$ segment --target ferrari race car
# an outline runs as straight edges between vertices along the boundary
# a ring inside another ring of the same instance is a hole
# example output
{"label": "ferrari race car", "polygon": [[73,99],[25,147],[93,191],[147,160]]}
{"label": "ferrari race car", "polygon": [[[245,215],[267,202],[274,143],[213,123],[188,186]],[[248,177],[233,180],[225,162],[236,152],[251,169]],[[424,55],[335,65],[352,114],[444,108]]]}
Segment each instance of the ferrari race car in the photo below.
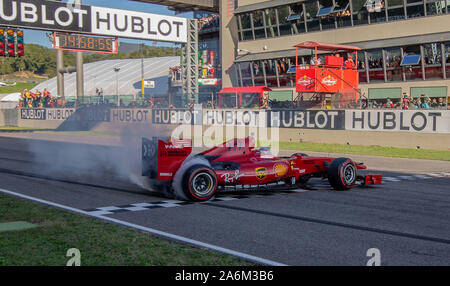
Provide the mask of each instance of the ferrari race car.
{"label": "ferrari race car", "polygon": [[289,157],[274,157],[269,148],[254,148],[253,138],[249,137],[244,139],[233,139],[196,155],[192,155],[192,145],[191,140],[176,140],[156,138],[150,139],[142,138],[142,175],[149,177],[153,189],[162,191],[168,196],[193,201],[206,201],[212,198],[217,191],[232,186],[247,190],[253,187],[263,187],[270,190],[272,185],[280,185],[285,189],[295,188],[305,184],[312,177],[327,178],[331,186],[336,190],[347,190],[357,185],[381,184],[383,176],[374,174],[362,176],[357,174],[357,170],[367,168],[361,163],[357,163],[347,158],[313,157],[297,152]]}

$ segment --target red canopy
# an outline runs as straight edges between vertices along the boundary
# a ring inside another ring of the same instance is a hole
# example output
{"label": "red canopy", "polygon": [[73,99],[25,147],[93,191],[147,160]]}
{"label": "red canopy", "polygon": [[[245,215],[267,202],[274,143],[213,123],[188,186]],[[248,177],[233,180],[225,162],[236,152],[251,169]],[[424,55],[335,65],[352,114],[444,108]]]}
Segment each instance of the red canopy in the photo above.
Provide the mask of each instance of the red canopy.
{"label": "red canopy", "polygon": [[362,50],[359,47],[344,45],[329,44],[317,42],[310,41],[306,41],[299,44],[294,47],[298,48],[311,49],[315,49],[325,51],[333,51],[331,52],[340,51],[358,51]]}
{"label": "red canopy", "polygon": [[265,86],[251,86],[249,87],[232,87],[224,88],[219,92],[222,93],[236,93],[243,92],[247,93],[256,92],[271,91],[273,90]]}

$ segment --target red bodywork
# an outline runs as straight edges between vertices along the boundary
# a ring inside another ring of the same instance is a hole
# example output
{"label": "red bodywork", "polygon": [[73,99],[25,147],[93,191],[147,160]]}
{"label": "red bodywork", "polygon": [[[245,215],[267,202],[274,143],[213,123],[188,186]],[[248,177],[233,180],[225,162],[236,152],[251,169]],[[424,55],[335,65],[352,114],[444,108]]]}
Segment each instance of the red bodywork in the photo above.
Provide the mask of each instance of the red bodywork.
{"label": "red bodywork", "polygon": [[[312,157],[298,153],[288,157],[273,157],[269,150],[264,148],[255,149],[252,137],[245,139],[233,139],[194,156],[198,158],[202,158],[204,162],[208,162],[216,174],[219,186],[240,185],[257,185],[273,183],[281,181],[292,183],[306,181],[312,177],[324,177],[330,164],[335,158],[327,157]],[[175,174],[182,164],[192,153],[191,140],[168,140],[170,141],[157,140],[157,146],[151,147],[153,141],[143,138],[143,174],[159,181],[172,181]],[[381,184],[381,175],[367,175],[358,179],[359,184]],[[366,169],[366,165],[355,163],[356,169]],[[148,168],[144,166],[157,166],[157,169]],[[154,156],[157,147],[157,161]]]}

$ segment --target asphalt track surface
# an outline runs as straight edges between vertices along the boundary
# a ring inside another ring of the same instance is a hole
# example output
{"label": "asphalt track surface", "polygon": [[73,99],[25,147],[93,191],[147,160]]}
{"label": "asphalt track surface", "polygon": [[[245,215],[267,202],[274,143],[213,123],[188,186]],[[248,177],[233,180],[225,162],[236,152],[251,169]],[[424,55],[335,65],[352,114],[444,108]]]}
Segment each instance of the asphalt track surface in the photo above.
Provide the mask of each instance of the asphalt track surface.
{"label": "asphalt track surface", "polygon": [[[188,203],[166,199],[129,181],[126,172],[118,171],[111,165],[123,163],[123,157],[115,158],[123,150],[113,144],[102,144],[110,139],[89,138],[81,140],[87,142],[91,140],[96,144],[60,142],[65,140],[46,141],[33,139],[0,136],[0,189],[69,207],[102,217],[152,229],[286,265],[365,265],[370,258],[366,255],[369,248],[378,248],[381,254],[381,265],[450,265],[450,163],[424,161],[420,170],[416,167],[410,173],[407,166],[401,167],[406,161],[391,159],[393,163],[385,166],[388,171],[379,168],[376,172],[384,175],[388,180],[381,186],[360,187],[344,192],[331,191],[326,182],[316,179],[312,180],[307,187],[292,192],[264,191],[229,192],[218,195],[216,200],[205,203]],[[375,165],[382,165],[383,158],[372,159]],[[97,160],[96,164],[86,163],[90,160]],[[400,171],[394,171],[395,161]]]}

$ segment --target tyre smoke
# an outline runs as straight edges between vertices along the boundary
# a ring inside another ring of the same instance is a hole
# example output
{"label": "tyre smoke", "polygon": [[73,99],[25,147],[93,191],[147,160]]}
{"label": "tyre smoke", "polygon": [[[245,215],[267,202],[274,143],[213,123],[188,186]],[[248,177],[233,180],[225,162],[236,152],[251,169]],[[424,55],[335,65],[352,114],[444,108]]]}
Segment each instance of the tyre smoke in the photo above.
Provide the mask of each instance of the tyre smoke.
{"label": "tyre smoke", "polygon": [[[61,179],[68,179],[78,182],[94,181],[99,184],[106,186],[124,186],[131,184],[145,190],[151,190],[149,179],[141,174],[142,169],[141,156],[141,143],[142,137],[152,138],[154,136],[164,136],[164,131],[149,125],[128,126],[121,129],[120,138],[95,138],[95,136],[90,136],[85,139],[80,135],[77,139],[80,143],[36,140],[28,140],[27,144],[28,150],[32,158],[32,164],[29,165],[33,172],[39,174]],[[48,135],[53,136],[59,141],[65,136],[55,135]],[[108,146],[104,144],[110,142]]]}

